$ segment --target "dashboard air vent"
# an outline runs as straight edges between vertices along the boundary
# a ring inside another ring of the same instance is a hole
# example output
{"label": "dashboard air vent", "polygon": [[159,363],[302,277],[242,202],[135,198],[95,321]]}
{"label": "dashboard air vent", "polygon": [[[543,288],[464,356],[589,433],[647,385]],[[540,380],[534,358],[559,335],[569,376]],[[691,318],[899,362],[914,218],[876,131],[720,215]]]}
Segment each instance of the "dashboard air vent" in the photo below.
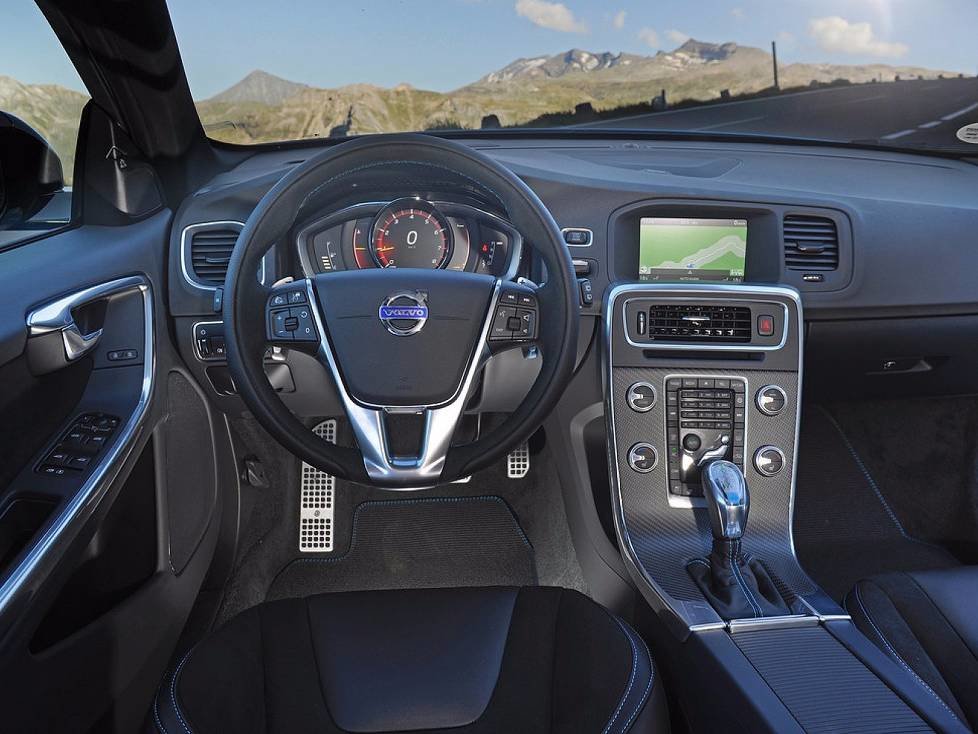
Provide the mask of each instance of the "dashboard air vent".
{"label": "dashboard air vent", "polygon": [[223,224],[205,228],[199,228],[192,232],[190,239],[190,264],[194,279],[206,286],[223,286],[227,272],[230,258],[241,229],[235,226]]}
{"label": "dashboard air vent", "polygon": [[664,304],[657,304],[650,307],[649,334],[653,341],[670,341],[708,343],[748,343],[751,339],[751,311],[749,307],[687,304],[680,305]]}
{"label": "dashboard air vent", "polygon": [[816,271],[831,271],[837,269],[839,262],[839,244],[837,228],[835,222],[829,218],[805,215],[785,215],[783,223],[783,231],[785,262],[787,268],[793,270]]}

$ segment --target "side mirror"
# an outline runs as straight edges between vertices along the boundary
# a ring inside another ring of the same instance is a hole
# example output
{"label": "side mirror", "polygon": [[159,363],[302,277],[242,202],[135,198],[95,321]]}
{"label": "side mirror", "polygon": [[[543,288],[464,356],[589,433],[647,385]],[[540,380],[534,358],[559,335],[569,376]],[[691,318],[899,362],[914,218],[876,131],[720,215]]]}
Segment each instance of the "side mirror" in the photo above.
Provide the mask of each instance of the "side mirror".
{"label": "side mirror", "polygon": [[40,134],[24,121],[8,113],[0,112],[0,230],[19,229],[30,229],[29,221],[49,204],[57,193],[64,189],[62,164],[57,155]]}

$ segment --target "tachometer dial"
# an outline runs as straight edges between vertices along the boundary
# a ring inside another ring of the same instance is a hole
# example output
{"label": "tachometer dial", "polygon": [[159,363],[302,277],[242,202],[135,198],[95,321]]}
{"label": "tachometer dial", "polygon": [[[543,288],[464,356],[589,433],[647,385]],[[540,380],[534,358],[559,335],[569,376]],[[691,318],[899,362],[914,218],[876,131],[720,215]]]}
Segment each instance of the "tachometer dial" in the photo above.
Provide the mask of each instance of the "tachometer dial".
{"label": "tachometer dial", "polygon": [[379,212],[373,223],[370,245],[373,258],[379,267],[416,268],[436,269],[444,267],[450,259],[452,248],[452,231],[446,220],[430,203],[417,199],[402,199],[392,203]]}

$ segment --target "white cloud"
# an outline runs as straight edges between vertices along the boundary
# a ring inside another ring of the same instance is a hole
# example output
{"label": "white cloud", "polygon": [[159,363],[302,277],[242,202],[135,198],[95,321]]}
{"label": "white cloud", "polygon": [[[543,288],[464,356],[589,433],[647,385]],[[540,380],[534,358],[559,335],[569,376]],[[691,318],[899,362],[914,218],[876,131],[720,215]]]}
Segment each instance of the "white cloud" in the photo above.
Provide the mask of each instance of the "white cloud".
{"label": "white cloud", "polygon": [[673,29],[665,32],[666,37],[672,42],[678,45],[681,45],[690,39],[689,35],[678,30]]}
{"label": "white cloud", "polygon": [[790,32],[786,31],[782,31],[778,33],[777,38],[776,37],[777,42],[785,46],[790,46],[794,45],[795,41],[795,36]]}
{"label": "white cloud", "polygon": [[612,23],[615,28],[620,30],[625,27],[626,11],[621,9],[613,18]]}
{"label": "white cloud", "polygon": [[562,32],[577,33],[586,33],[588,29],[586,24],[580,21],[574,16],[573,12],[562,3],[545,0],[517,0],[515,6],[517,14],[527,19],[536,25],[545,28]]}
{"label": "white cloud", "polygon": [[908,46],[898,42],[888,42],[877,39],[871,25],[867,22],[851,23],[838,15],[813,19],[809,22],[809,34],[824,51],[883,57],[902,57],[908,50]]}
{"label": "white cloud", "polygon": [[730,13],[736,20],[741,20],[745,17],[745,13],[742,7],[736,7],[731,9]]}
{"label": "white cloud", "polygon": [[638,38],[648,46],[654,48],[658,48],[660,44],[658,33],[653,28],[647,27],[643,27],[638,32]]}

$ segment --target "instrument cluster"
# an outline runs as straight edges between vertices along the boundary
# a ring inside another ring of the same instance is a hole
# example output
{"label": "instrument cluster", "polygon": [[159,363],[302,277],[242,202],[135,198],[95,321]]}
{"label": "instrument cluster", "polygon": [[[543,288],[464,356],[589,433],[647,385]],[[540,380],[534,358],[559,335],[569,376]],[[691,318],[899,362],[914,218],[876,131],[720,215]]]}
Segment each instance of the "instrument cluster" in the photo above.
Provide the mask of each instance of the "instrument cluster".
{"label": "instrument cluster", "polygon": [[417,197],[407,197],[388,202],[374,202],[355,205],[305,225],[296,234],[299,258],[305,275],[360,269],[385,268],[415,268],[456,270],[510,277],[516,273],[522,249],[522,240],[518,232],[505,219],[468,205],[449,202],[433,202]]}

